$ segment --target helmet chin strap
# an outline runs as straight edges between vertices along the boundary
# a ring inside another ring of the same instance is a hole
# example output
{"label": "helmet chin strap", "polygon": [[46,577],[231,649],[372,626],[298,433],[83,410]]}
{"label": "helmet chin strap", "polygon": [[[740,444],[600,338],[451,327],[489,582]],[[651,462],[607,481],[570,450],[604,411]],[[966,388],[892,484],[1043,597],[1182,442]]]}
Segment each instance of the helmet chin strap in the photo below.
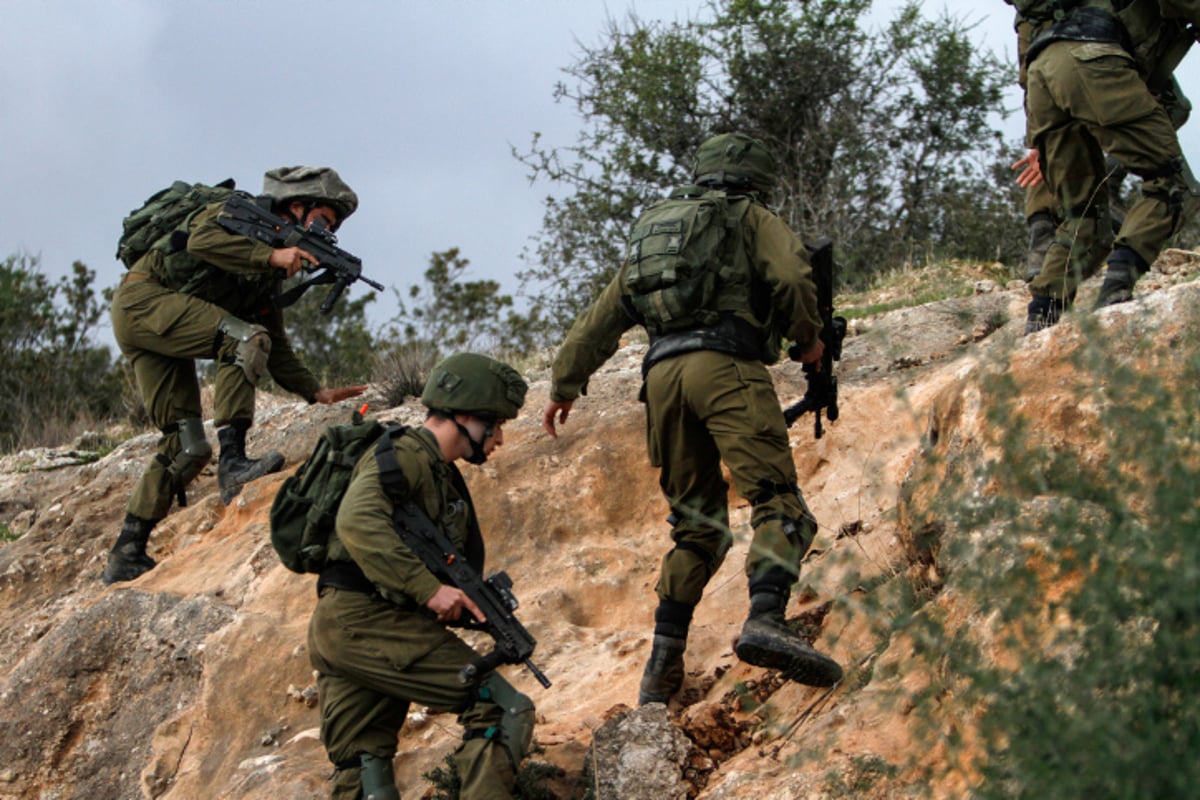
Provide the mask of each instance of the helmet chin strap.
{"label": "helmet chin strap", "polygon": [[487,454],[484,448],[484,444],[489,436],[493,435],[494,429],[491,423],[486,424],[484,434],[482,439],[478,441],[472,438],[470,433],[467,428],[455,419],[454,422],[460,432],[468,441],[471,445],[471,453],[464,458],[469,464],[479,465],[485,463],[487,459]]}

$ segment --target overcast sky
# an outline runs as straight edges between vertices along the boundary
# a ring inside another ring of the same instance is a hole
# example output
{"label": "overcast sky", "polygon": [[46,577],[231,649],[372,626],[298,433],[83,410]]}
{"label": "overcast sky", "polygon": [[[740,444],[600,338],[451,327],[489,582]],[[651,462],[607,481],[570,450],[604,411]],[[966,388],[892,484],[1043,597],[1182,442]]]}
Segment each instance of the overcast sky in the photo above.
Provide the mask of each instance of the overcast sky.
{"label": "overcast sky", "polygon": [[[529,185],[526,169],[510,155],[513,145],[524,150],[537,130],[548,145],[570,145],[580,124],[570,105],[554,103],[553,87],[584,46],[599,43],[608,16],[624,17],[631,7],[644,19],[683,19],[701,12],[704,0],[344,0],[336,3],[305,0],[108,0],[0,0],[0,259],[20,252],[40,256],[43,271],[56,278],[78,259],[96,271],[99,288],[116,284],[123,268],[113,255],[124,215],[173,179],[214,182],[233,176],[240,187],[258,193],[265,169],[302,163],[334,166],[360,196],[360,210],[340,231],[341,246],[362,258],[367,275],[398,288],[419,282],[431,253],[457,246],[472,263],[472,278],[493,278],[514,294],[520,253],[540,227],[546,184]],[[1012,9],[998,0],[925,0],[928,17],[945,10],[974,24],[979,45],[1013,58]],[[1186,92],[1200,100],[1200,69],[1193,53],[1178,74]],[[1183,139],[1185,153],[1200,160],[1200,125],[1193,122]],[[372,321],[382,324],[395,309],[389,294],[372,304]],[[873,19],[883,24],[899,0],[878,0]],[[1016,113],[1005,127],[1017,138],[1022,126]],[[111,343],[106,318],[98,339]],[[1020,104],[1015,87],[1007,105]]]}

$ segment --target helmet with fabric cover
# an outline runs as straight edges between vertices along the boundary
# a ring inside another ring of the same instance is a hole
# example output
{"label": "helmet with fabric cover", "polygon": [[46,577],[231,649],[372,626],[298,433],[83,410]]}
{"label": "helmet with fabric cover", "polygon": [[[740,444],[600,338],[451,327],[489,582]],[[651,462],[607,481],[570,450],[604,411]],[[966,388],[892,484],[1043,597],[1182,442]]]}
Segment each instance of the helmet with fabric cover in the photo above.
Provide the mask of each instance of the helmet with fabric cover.
{"label": "helmet with fabric cover", "polygon": [[777,163],[762,141],[740,133],[727,133],[710,137],[697,149],[693,171],[693,182],[700,186],[748,187],[754,190],[768,192],[774,188],[777,180]]}
{"label": "helmet with fabric cover", "polygon": [[430,410],[502,420],[515,419],[524,402],[528,385],[512,366],[481,354],[464,352],[449,356],[434,367],[422,393],[421,402]]}
{"label": "helmet with fabric cover", "polygon": [[265,173],[262,194],[270,198],[275,207],[296,200],[309,202],[316,205],[328,205],[337,213],[340,224],[358,208],[358,198],[354,191],[343,181],[335,170],[328,167],[293,166],[273,169]]}

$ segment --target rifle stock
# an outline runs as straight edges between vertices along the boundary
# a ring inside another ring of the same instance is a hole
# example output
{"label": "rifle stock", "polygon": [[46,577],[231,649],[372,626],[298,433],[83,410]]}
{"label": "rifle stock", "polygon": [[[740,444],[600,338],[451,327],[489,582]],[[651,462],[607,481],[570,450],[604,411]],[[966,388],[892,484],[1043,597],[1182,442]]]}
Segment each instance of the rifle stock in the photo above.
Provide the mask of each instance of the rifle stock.
{"label": "rifle stock", "polygon": [[284,293],[278,299],[279,307],[285,307],[297,301],[311,286],[333,284],[320,307],[322,313],[328,314],[342,294],[353,282],[361,280],[376,291],[382,291],[386,287],[362,275],[362,260],[337,246],[337,236],[316,219],[306,230],[275,215],[258,200],[243,192],[234,192],[229,196],[217,221],[226,230],[263,242],[275,248],[296,246],[313,255],[318,262],[307,272],[321,270],[319,275]]}
{"label": "rifle stock", "polygon": [[[800,400],[783,410],[785,421],[788,427],[809,411],[814,412],[814,436],[818,439],[823,437],[822,413],[831,422],[837,421],[840,413],[838,405],[838,382],[833,363],[840,360],[847,327],[846,318],[834,315],[833,292],[834,260],[833,262],[833,240],[823,239],[808,247],[816,289],[818,309],[822,323],[820,338],[825,347],[819,365],[803,364],[803,370],[807,385],[805,394]],[[793,345],[788,352],[792,360],[799,360],[798,345]]]}
{"label": "rifle stock", "polygon": [[462,590],[480,609],[486,617],[486,622],[469,624],[465,626],[484,630],[495,640],[492,651],[479,657],[460,671],[458,678],[462,685],[471,685],[502,664],[524,664],[543,687],[550,688],[551,682],[531,660],[537,641],[513,614],[520,604],[512,591],[512,581],[506,572],[498,572],[484,580],[480,575],[419,507],[409,501],[394,516],[402,539],[434,574]]}

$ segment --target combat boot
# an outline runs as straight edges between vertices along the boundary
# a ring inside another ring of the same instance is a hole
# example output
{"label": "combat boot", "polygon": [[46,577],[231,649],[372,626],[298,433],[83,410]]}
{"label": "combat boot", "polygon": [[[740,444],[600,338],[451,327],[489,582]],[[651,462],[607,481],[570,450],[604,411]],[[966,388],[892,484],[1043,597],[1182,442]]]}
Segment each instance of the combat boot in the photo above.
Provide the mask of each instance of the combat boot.
{"label": "combat boot", "polygon": [[1093,308],[1098,309],[1108,306],[1131,301],[1133,297],[1133,289],[1141,272],[1140,265],[1143,261],[1134,251],[1127,247],[1117,247],[1109,258],[1103,282]]}
{"label": "combat boot", "polygon": [[101,576],[104,583],[109,584],[133,580],[156,566],[156,561],[147,554],[145,549],[150,534],[157,521],[143,519],[127,513],[117,541],[108,556],[106,564]]}
{"label": "combat boot", "polygon": [[262,458],[252,459],[247,457],[245,450],[246,434],[250,426],[249,420],[232,420],[230,425],[218,429],[217,433],[220,446],[218,465],[218,481],[221,503],[228,506],[240,492],[245,484],[264,476],[278,471],[282,468],[284,461],[283,455],[277,451],[268,451]]}
{"label": "combat boot", "polygon": [[842,679],[842,669],[835,661],[811,647],[800,635],[787,626],[784,615],[788,594],[786,590],[782,593],[775,591],[761,591],[752,595],[750,613],[735,646],[735,651],[740,660],[752,665],[780,671],[785,678],[810,686],[828,687]]}
{"label": "combat boot", "polygon": [[1051,216],[1044,212],[1037,212],[1030,217],[1028,221],[1029,241],[1025,266],[1024,279],[1026,283],[1032,282],[1040,273],[1047,252],[1055,237],[1057,226]]}
{"label": "combat boot", "polygon": [[1034,295],[1027,307],[1027,317],[1024,334],[1026,336],[1048,328],[1058,323],[1065,308],[1064,301],[1054,298]]}
{"label": "combat boot", "polygon": [[639,688],[638,705],[644,705],[657,702],[666,704],[681,688],[684,680],[684,655],[686,648],[686,630],[682,638],[655,632],[651,653],[643,674]]}

